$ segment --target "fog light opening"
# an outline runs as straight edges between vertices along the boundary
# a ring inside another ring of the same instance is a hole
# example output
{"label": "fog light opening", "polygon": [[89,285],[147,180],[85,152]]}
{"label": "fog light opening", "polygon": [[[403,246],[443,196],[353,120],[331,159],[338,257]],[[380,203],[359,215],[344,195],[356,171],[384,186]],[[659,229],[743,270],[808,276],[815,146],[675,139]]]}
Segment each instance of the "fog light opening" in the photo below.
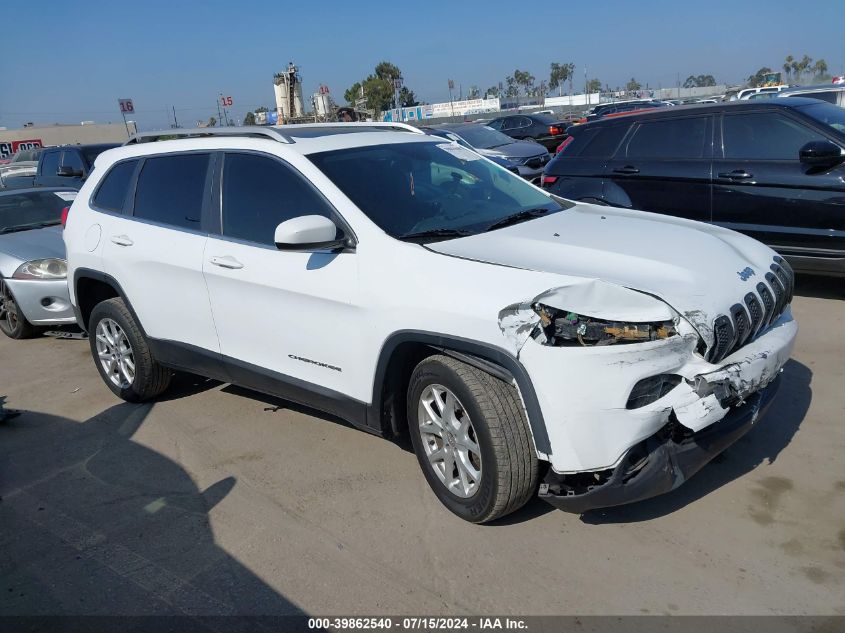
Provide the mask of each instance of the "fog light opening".
{"label": "fog light opening", "polygon": [[662,374],[645,378],[636,383],[630,394],[626,405],[626,409],[637,409],[652,403],[665,396],[681,382],[682,377],[674,374]]}

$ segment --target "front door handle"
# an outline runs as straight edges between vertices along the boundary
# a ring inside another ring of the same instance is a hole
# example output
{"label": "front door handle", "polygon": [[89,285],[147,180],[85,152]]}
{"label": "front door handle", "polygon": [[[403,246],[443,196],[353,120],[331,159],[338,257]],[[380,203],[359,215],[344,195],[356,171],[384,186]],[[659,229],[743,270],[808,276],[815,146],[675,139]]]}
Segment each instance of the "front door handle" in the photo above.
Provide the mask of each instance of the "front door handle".
{"label": "front door handle", "polygon": [[124,235],[113,235],[111,238],[112,243],[121,246],[130,246],[134,244],[134,243],[128,236]]}
{"label": "front door handle", "polygon": [[637,174],[641,171],[636,167],[629,165],[627,165],[622,167],[614,169],[612,172],[620,174]]}
{"label": "front door handle", "polygon": [[215,256],[210,259],[210,263],[217,266],[228,269],[240,269],[244,267],[244,265],[232,256]]}
{"label": "front door handle", "polygon": [[718,173],[718,177],[721,178],[733,180],[742,180],[749,179],[753,178],[753,174],[751,174],[742,169],[738,169],[730,172],[724,172]]}

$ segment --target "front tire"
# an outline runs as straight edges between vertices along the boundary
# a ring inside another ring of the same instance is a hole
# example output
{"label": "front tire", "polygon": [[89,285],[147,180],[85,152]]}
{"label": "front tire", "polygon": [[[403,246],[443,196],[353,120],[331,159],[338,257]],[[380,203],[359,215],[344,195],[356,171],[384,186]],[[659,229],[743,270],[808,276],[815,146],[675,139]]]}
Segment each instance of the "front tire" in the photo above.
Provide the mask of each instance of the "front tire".
{"label": "front tire", "polygon": [[472,366],[447,356],[437,355],[426,358],[415,368],[409,383],[407,413],[412,444],[425,477],[436,496],[450,511],[467,521],[477,523],[492,521],[518,509],[528,502],[536,489],[539,465],[520,398],[513,386]]}
{"label": "front tire", "polygon": [[143,333],[121,298],[114,298],[100,303],[93,309],[89,321],[89,339],[92,356],[102,379],[115,395],[129,402],[142,402],[153,398],[165,391],[170,383],[172,372],[155,361]]}
{"label": "front tire", "polygon": [[11,291],[1,277],[0,279],[0,330],[8,337],[14,339],[24,339],[31,338],[37,335],[40,330],[29,322],[21,311]]}

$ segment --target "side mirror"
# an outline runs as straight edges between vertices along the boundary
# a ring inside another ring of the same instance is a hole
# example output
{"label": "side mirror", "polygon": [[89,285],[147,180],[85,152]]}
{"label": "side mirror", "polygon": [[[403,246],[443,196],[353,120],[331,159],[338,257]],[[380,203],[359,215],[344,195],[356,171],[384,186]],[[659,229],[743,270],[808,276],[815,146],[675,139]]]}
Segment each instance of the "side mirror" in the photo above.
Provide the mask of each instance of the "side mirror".
{"label": "side mirror", "polygon": [[67,166],[60,166],[57,171],[57,176],[64,177],[80,177],[83,175],[81,170],[76,170],[71,167]]}
{"label": "side mirror", "polygon": [[805,144],[799,151],[799,159],[802,164],[810,166],[832,166],[837,164],[845,159],[842,148],[832,142],[825,140],[811,141]]}
{"label": "side mirror", "polygon": [[278,249],[291,251],[332,250],[339,249],[349,246],[349,240],[331,219],[319,215],[306,215],[290,219],[281,223],[275,228],[274,241]]}

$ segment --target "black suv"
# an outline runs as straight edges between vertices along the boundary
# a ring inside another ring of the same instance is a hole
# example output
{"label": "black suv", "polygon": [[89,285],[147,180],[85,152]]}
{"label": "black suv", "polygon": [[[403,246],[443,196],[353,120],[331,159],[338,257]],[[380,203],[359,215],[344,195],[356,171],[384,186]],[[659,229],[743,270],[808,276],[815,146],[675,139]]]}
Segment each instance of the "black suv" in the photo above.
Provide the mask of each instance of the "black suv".
{"label": "black suv", "polygon": [[803,98],[780,98],[768,101],[737,102],[665,108],[597,121],[569,129],[570,139],[544,171],[543,187],[565,198],[650,211],[709,222],[751,235],[789,258],[794,267],[805,272],[845,275],[845,109],[816,100]]}
{"label": "black suv", "polygon": [[522,140],[533,140],[544,146],[548,151],[553,152],[565,138],[571,123],[566,122],[545,114],[514,114],[494,119],[484,124],[515,139]]}
{"label": "black suv", "polygon": [[36,187],[40,186],[79,189],[93,168],[94,161],[99,154],[106,150],[119,146],[117,143],[103,144],[71,145],[46,148],[42,150],[38,159],[37,172],[35,176],[14,176],[4,179],[5,188]]}

